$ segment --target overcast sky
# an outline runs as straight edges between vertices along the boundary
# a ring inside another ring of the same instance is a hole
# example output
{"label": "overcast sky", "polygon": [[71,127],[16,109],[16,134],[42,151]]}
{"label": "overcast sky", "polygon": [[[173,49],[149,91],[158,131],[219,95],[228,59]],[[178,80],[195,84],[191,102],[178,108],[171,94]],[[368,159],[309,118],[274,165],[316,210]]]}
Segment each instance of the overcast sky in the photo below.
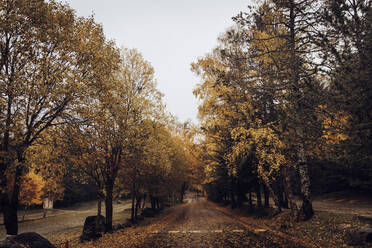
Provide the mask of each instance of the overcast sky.
{"label": "overcast sky", "polygon": [[216,38],[233,24],[231,18],[240,12],[245,10],[250,0],[60,0],[68,3],[76,11],[78,16],[88,16],[94,13],[96,21],[102,24],[107,38],[115,40],[118,46],[124,46],[130,48],[137,48],[154,67],[159,90],[164,94],[164,101],[169,111],[178,117],[181,122],[190,119],[195,123],[197,122],[197,101],[192,93],[193,89],[200,80],[190,70],[190,64],[213,49],[217,43]]}

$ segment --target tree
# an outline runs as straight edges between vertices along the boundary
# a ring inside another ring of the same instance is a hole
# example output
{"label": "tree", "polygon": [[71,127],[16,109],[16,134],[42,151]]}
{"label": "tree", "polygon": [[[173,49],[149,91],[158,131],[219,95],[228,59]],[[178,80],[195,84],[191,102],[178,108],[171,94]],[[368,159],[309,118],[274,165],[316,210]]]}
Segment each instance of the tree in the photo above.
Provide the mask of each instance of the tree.
{"label": "tree", "polygon": [[63,178],[66,174],[67,169],[63,161],[63,155],[65,151],[63,149],[61,139],[59,136],[61,127],[52,127],[42,133],[39,140],[32,145],[28,150],[26,154],[26,158],[27,162],[31,164],[31,166],[43,179],[45,187],[43,189],[43,195],[53,201],[60,200],[63,198],[64,187],[63,184]]}
{"label": "tree", "polygon": [[254,52],[251,56],[252,60],[260,61],[259,68],[264,70],[258,72],[258,76],[269,76],[276,84],[276,98],[282,109],[279,116],[280,126],[283,130],[282,134],[291,134],[293,149],[296,151],[294,155],[301,181],[301,189],[302,201],[301,214],[304,219],[309,219],[313,215],[307,159],[309,148],[305,145],[321,134],[316,129],[320,126],[316,121],[316,108],[321,102],[320,96],[324,95],[324,91],[318,79],[319,64],[315,58],[319,55],[319,51],[314,43],[313,35],[319,30],[319,20],[317,15],[320,5],[318,1],[269,1],[264,3],[250,14],[240,14],[235,19],[242,29],[253,35],[248,35],[248,45]]}
{"label": "tree", "polygon": [[1,74],[0,83],[1,124],[0,128],[1,132],[0,198],[7,234],[16,235],[18,231],[17,218],[17,210],[20,181],[26,167],[25,158],[25,152],[40,136],[43,132],[52,126],[64,123],[65,121],[74,119],[73,111],[85,94],[97,90],[102,90],[104,85],[102,80],[112,69],[113,53],[112,44],[105,40],[101,26],[96,24],[92,18],[77,18],[72,9],[65,5],[59,4],[53,1],[31,0],[14,0],[0,2],[1,15],[0,20],[0,50],[1,54],[0,65]]}
{"label": "tree", "polygon": [[[189,121],[179,124],[176,128],[178,136],[182,139],[182,146],[185,147],[185,151],[186,163],[188,164],[186,174],[187,172],[187,182],[183,185],[191,190],[199,192],[203,192],[202,185],[206,178],[204,171],[204,166],[203,162],[201,158],[202,153],[200,145],[198,138],[200,134],[196,125]],[[182,197],[181,201],[182,201],[184,192],[181,192]]]}
{"label": "tree", "polygon": [[122,63],[115,77],[115,86],[111,96],[107,102],[103,101],[105,107],[101,116],[105,117],[98,120],[97,130],[103,142],[103,148],[106,152],[105,157],[106,170],[105,187],[106,199],[105,203],[106,209],[106,231],[112,230],[112,196],[114,184],[119,169],[122,163],[122,157],[126,148],[129,146],[131,139],[136,132],[136,126],[141,124],[144,119],[149,118],[156,117],[158,110],[162,109],[161,94],[156,88],[156,84],[154,78],[154,71],[149,62],[145,61],[141,54],[137,50],[123,48],[121,53],[122,59]]}
{"label": "tree", "polygon": [[[42,177],[31,170],[31,171],[24,176],[22,177],[20,185],[20,191],[19,196],[20,200],[20,204],[24,205],[26,210],[29,206],[42,204],[43,188],[45,187],[44,182]],[[23,221],[26,213],[25,211],[22,217]]]}
{"label": "tree", "polygon": [[[63,152],[60,145],[59,145],[55,135],[57,131],[56,127],[49,128],[41,134],[39,139],[30,146],[26,152],[25,158],[30,167],[37,172],[37,175],[42,178],[43,185],[42,190],[42,197],[54,202],[54,201],[63,199],[65,188],[63,181],[64,178],[67,173],[67,170],[61,159]],[[47,211],[47,207],[44,211],[44,217],[46,217]],[[21,195],[19,199],[22,199]]]}
{"label": "tree", "polygon": [[[204,143],[205,161],[207,165],[207,174],[211,177],[207,182],[209,186],[207,191],[211,192],[214,184],[213,181],[223,185],[224,192],[218,193],[213,198],[219,199],[224,198],[229,195],[232,202],[232,206],[235,206],[235,190],[237,183],[240,162],[232,155],[233,151],[234,141],[232,131],[236,128],[254,125],[255,121],[252,119],[254,111],[250,96],[246,91],[244,91],[240,82],[244,76],[243,72],[244,70],[239,63],[231,65],[222,58],[219,47],[211,54],[202,59],[199,59],[197,63],[192,64],[192,70],[202,77],[203,81],[195,90],[194,94],[204,101],[199,108],[199,115],[202,119],[202,128],[205,139],[202,143]],[[239,197],[243,194],[238,194],[238,199]]]}
{"label": "tree", "polygon": [[319,34],[318,44],[323,54],[323,58],[328,67],[328,92],[330,101],[326,108],[324,108],[325,116],[342,122],[336,121],[325,127],[325,132],[332,132],[337,131],[348,137],[342,142],[338,142],[332,149],[337,152],[333,156],[332,160],[345,165],[347,160],[350,169],[349,173],[356,175],[357,174],[365,176],[367,171],[372,176],[370,167],[371,157],[371,126],[372,114],[370,110],[371,101],[372,97],[371,92],[371,55],[372,39],[371,34],[372,12],[371,2],[362,0],[354,1],[336,1],[330,0],[324,2],[324,10],[321,14],[322,20],[328,28],[323,32]]}
{"label": "tree", "polygon": [[[140,137],[142,131],[140,127],[146,119],[155,119],[161,116],[162,105],[160,92],[156,88],[154,77],[154,71],[149,62],[147,62],[137,50],[122,48],[120,52],[120,63],[114,72],[106,79],[107,87],[105,91],[101,91],[97,94],[91,94],[86,102],[79,107],[79,118],[86,121],[75,126],[71,125],[65,129],[65,146],[68,153],[66,158],[81,174],[85,178],[90,178],[97,186],[99,203],[101,198],[105,200],[106,233],[112,231],[112,216],[113,212],[112,203],[115,184],[118,174],[128,161],[130,146],[137,143],[136,137]],[[100,203],[97,210],[100,215]],[[90,159],[93,154],[96,160]]]}
{"label": "tree", "polygon": [[[370,163],[370,85],[370,43],[371,1],[326,1],[308,0],[302,1],[290,0],[288,1],[262,1],[245,13],[241,13],[232,19],[238,24],[219,38],[219,46],[211,53],[192,64],[192,69],[203,81],[193,92],[201,101],[199,109],[203,134],[203,142],[204,161],[207,165],[207,189],[210,194],[212,190],[221,191],[213,195],[220,200],[228,193],[236,192],[242,183],[241,175],[246,176],[246,182],[252,182],[251,188],[263,181],[275,200],[278,210],[288,201],[290,208],[297,211],[297,206],[293,201],[292,182],[299,182],[302,199],[302,205],[298,212],[298,217],[305,220],[311,218],[313,214],[310,185],[309,166],[334,160],[341,164],[354,164],[351,168],[353,175],[372,171],[367,168]],[[245,169],[250,170],[258,174],[244,173]],[[234,206],[235,197],[233,193],[230,200]],[[261,198],[258,190],[256,198]]]}
{"label": "tree", "polygon": [[[101,216],[102,202],[105,199],[104,188],[105,168],[104,153],[100,146],[100,140],[96,133],[93,125],[84,123],[86,124],[79,124],[66,126],[62,129],[55,133],[55,137],[59,140],[59,149],[63,151],[62,158],[62,163],[74,173],[70,176],[77,178],[74,180],[83,183],[93,182],[96,187],[97,197],[98,202],[97,207],[97,216]],[[99,218],[97,218],[97,226],[99,223]]]}

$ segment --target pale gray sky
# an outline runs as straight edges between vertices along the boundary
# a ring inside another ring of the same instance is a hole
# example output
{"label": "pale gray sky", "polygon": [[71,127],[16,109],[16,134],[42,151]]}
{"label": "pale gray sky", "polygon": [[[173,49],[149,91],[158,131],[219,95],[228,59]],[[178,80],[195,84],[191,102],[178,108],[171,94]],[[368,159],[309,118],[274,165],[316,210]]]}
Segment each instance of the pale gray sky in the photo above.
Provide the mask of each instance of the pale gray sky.
{"label": "pale gray sky", "polygon": [[216,40],[218,36],[233,24],[231,17],[246,9],[250,0],[60,0],[69,3],[79,16],[88,16],[94,13],[96,22],[103,24],[105,35],[110,39],[114,39],[118,46],[124,46],[130,48],[137,48],[154,67],[159,90],[165,95],[164,100],[169,111],[175,115],[182,121],[190,119],[195,123],[197,122],[197,101],[192,93],[193,89],[200,80],[190,70],[191,62],[211,51],[217,44]]}

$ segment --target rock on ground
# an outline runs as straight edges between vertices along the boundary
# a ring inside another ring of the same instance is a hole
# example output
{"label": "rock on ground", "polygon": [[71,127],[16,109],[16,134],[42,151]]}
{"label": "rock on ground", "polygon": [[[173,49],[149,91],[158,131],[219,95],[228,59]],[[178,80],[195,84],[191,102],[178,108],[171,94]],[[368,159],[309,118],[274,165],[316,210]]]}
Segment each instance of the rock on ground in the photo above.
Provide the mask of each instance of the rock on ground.
{"label": "rock on ground", "polygon": [[98,230],[96,230],[96,222],[97,216],[88,216],[85,220],[84,226],[83,228],[83,232],[80,238],[80,241],[84,241],[93,239],[97,238],[101,236],[101,233],[105,231],[105,219],[101,214],[99,217],[99,223]]}
{"label": "rock on ground", "polygon": [[0,243],[0,248],[22,248],[26,247],[33,248],[56,248],[49,241],[40,235],[34,232],[26,232],[28,233],[23,233],[16,236],[10,237]]}
{"label": "rock on ground", "polygon": [[368,227],[366,227],[356,230],[353,231],[349,233],[349,243],[353,245],[363,245],[367,243],[372,243],[372,228]]}

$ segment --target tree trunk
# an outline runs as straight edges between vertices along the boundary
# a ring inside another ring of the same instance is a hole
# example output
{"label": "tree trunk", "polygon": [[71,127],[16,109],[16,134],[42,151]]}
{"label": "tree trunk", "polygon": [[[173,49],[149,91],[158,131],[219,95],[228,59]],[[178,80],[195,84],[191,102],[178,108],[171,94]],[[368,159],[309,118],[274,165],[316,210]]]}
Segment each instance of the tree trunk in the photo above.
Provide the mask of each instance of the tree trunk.
{"label": "tree trunk", "polygon": [[4,222],[6,230],[6,234],[9,235],[17,235],[18,233],[18,222],[17,209],[12,207],[10,204],[8,204],[3,208],[4,210],[3,214],[4,216]]}
{"label": "tree trunk", "polygon": [[249,199],[248,200],[251,211],[253,208],[252,193],[253,192],[249,191]]}
{"label": "tree trunk", "polygon": [[144,197],[142,207],[142,211],[145,207],[146,199],[147,198],[147,194],[144,194]]}
{"label": "tree trunk", "polygon": [[114,180],[109,176],[106,181],[105,186],[106,193],[105,200],[105,208],[106,212],[105,221],[105,232],[112,232],[113,228],[112,226],[113,210],[113,192]]}
{"label": "tree trunk", "polygon": [[246,195],[245,197],[245,192],[243,190],[242,185],[241,187],[240,183],[238,183],[237,190],[237,203],[238,207],[240,207],[244,204],[242,203],[247,200]]}
{"label": "tree trunk", "polygon": [[138,210],[141,204],[141,199],[142,199],[140,195],[139,194],[136,198],[136,203],[134,217],[136,220],[138,216]]}
{"label": "tree trunk", "polygon": [[300,89],[300,73],[299,75],[300,62],[297,54],[296,43],[296,32],[295,28],[296,24],[296,4],[294,0],[289,1],[289,11],[290,21],[289,25],[290,33],[290,50],[291,54],[290,56],[292,84],[293,92],[295,95],[295,100],[294,104],[295,108],[296,119],[300,121],[295,128],[297,141],[298,168],[300,176],[301,183],[302,205],[300,212],[304,220],[310,219],[314,214],[312,206],[310,187],[310,182],[309,178],[308,167],[305,154],[304,141],[304,132],[301,120],[303,116],[303,107],[301,103],[302,95],[303,94]]}
{"label": "tree trunk", "polygon": [[267,185],[263,185],[264,199],[264,206],[265,208],[269,208],[270,205],[269,200],[270,195],[269,191],[266,186]]}
{"label": "tree trunk", "polygon": [[307,162],[305,154],[305,150],[304,145],[302,141],[304,136],[302,127],[298,127],[297,130],[297,134],[300,140],[299,144],[298,145],[298,169],[300,177],[301,185],[301,189],[302,205],[299,213],[299,217],[301,216],[302,221],[303,220],[308,220],[312,217],[314,213],[312,205],[310,186],[310,181]]}
{"label": "tree trunk", "polygon": [[97,212],[96,225],[95,229],[97,233],[97,230],[100,230],[100,220],[102,205],[102,200],[99,196],[97,204]]}
{"label": "tree trunk", "polygon": [[24,208],[24,212],[22,216],[22,222],[24,222],[27,209],[27,207],[25,204]]}
{"label": "tree trunk", "polygon": [[287,209],[291,208],[289,206],[289,202],[287,194],[283,188],[283,196],[282,207]]}
{"label": "tree trunk", "polygon": [[46,208],[44,209],[43,210],[43,218],[46,218],[48,209]]}
{"label": "tree trunk", "polygon": [[150,198],[151,206],[152,210],[155,210],[155,200],[153,196],[151,195],[150,194]]}
{"label": "tree trunk", "polygon": [[277,214],[281,212],[282,212],[281,203],[277,195],[269,184],[265,182],[267,188],[270,193],[271,194],[274,201],[274,203],[277,208],[275,215],[276,214]]}
{"label": "tree trunk", "polygon": [[101,215],[102,205],[102,199],[100,198],[98,199],[97,208],[97,216],[100,216]]}
{"label": "tree trunk", "polygon": [[237,207],[237,204],[235,198],[234,191],[232,191],[230,192],[231,196],[231,208],[233,209]]}
{"label": "tree trunk", "polygon": [[[17,218],[17,213],[12,213],[14,210],[11,205],[12,201],[9,198],[10,196],[7,191],[9,184],[8,180],[6,175],[7,169],[10,165],[9,159],[2,157],[0,164],[0,207],[3,214],[4,223],[7,235],[17,235],[18,231]],[[5,129],[2,129],[4,132],[2,136],[1,147],[1,152],[4,152],[7,156],[9,152],[9,143],[11,120],[12,106],[12,102],[13,98],[9,95],[7,103],[7,117],[5,123]]]}
{"label": "tree trunk", "polygon": [[[7,193],[3,193],[1,197],[2,197],[2,206],[3,216],[6,232],[7,235],[17,235],[18,233],[17,216],[16,209],[12,208],[9,198]],[[15,210],[15,214],[14,212]]]}
{"label": "tree trunk", "polygon": [[297,206],[295,202],[294,203],[293,189],[292,191],[290,172],[290,168],[284,167],[283,167],[282,171],[283,176],[284,190],[286,194],[289,207],[292,211],[297,211]]}
{"label": "tree trunk", "polygon": [[135,201],[136,197],[135,186],[134,180],[132,186],[131,201],[132,199],[131,204],[131,222],[134,223],[135,221]]}
{"label": "tree trunk", "polygon": [[257,208],[262,208],[262,203],[261,190],[261,186],[262,185],[258,184],[256,186],[256,200]]}
{"label": "tree trunk", "polygon": [[234,179],[231,179],[231,187],[230,191],[231,203],[231,208],[233,208],[233,209],[237,207],[236,201],[235,198],[235,188]]}
{"label": "tree trunk", "polygon": [[160,208],[160,204],[159,199],[157,196],[155,199],[156,206],[159,210]]}
{"label": "tree trunk", "polygon": [[18,218],[17,211],[19,203],[18,196],[19,196],[20,186],[20,182],[22,174],[23,168],[23,162],[22,155],[18,154],[18,160],[19,164],[16,169],[14,180],[13,188],[10,200],[8,196],[5,196],[5,199],[3,199],[4,204],[3,208],[4,222],[6,230],[7,235],[17,235],[18,233]]}
{"label": "tree trunk", "polygon": [[180,198],[180,202],[182,203],[184,199],[184,197],[186,190],[187,186],[186,182],[184,182],[181,187]]}
{"label": "tree trunk", "polygon": [[[9,203],[8,195],[6,191],[6,185],[5,168],[7,166],[0,162],[0,200],[0,212],[4,213],[5,212],[5,208]],[[5,213],[3,216],[4,225],[6,223],[5,218]]]}
{"label": "tree trunk", "polygon": [[300,150],[298,167],[301,181],[301,188],[302,204],[301,208],[300,213],[303,219],[304,220],[306,220],[311,219],[314,213],[312,205],[310,186],[310,182],[307,163],[306,162],[304,153],[303,144]]}
{"label": "tree trunk", "polygon": [[277,182],[278,197],[282,208],[288,209],[288,201],[284,186],[284,179],[282,178],[280,178],[279,182]]}
{"label": "tree trunk", "polygon": [[134,165],[132,173],[133,172],[132,186],[131,195],[132,199],[131,210],[131,222],[134,223],[135,221],[135,208],[136,192],[136,177],[137,171],[135,166]]}

